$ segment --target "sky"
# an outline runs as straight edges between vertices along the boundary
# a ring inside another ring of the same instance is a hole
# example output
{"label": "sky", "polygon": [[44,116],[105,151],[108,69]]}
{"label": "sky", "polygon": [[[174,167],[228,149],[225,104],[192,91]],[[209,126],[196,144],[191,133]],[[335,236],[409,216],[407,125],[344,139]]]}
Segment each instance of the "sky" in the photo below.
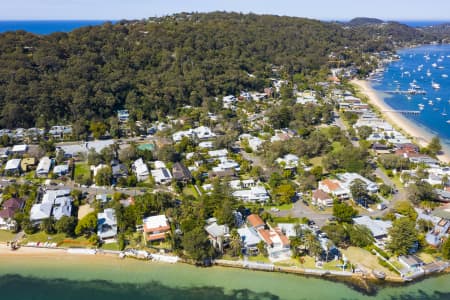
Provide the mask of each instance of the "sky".
{"label": "sky", "polygon": [[325,20],[347,20],[357,17],[374,17],[386,20],[450,20],[450,0],[314,0],[196,0],[63,0],[0,0],[0,20],[105,20],[140,19],[149,17],[162,16],[179,12],[193,12],[228,11],[263,14],[271,14],[304,17]]}

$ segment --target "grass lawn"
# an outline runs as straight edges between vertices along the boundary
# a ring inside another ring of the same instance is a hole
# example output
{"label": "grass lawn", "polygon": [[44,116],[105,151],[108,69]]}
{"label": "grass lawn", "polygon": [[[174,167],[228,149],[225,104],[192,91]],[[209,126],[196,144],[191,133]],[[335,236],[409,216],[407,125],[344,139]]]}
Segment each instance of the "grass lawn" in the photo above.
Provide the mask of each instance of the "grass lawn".
{"label": "grass lawn", "polygon": [[286,217],[273,217],[273,222],[276,223],[301,223],[301,219],[300,218],[296,218],[288,216]]}
{"label": "grass lawn", "polygon": [[340,250],[348,259],[352,264],[359,265],[367,269],[371,269],[380,270],[384,272],[388,275],[396,276],[397,274],[382,266],[378,262],[377,256],[372,254],[368,251],[364,249],[356,247],[348,247],[350,248]]}
{"label": "grass lawn", "polygon": [[427,264],[428,263],[430,263],[434,261],[435,260],[433,256],[430,254],[423,252],[418,253],[417,255],[423,262]]}
{"label": "grass lawn", "polygon": [[192,196],[196,198],[200,197],[199,196],[194,186],[193,185],[189,185],[185,187],[184,186],[182,193],[186,196]]}
{"label": "grass lawn", "polygon": [[86,180],[90,178],[90,169],[88,164],[83,162],[78,162],[75,164],[74,177],[75,181],[80,181],[78,178],[83,178],[81,181]]}
{"label": "grass lawn", "polygon": [[101,249],[108,250],[118,251],[120,250],[119,247],[118,243],[106,243],[108,244],[103,244],[101,247]]}
{"label": "grass lawn", "polygon": [[323,157],[321,156],[317,157],[315,157],[311,159],[310,158],[310,162],[314,167],[318,166],[322,166],[322,163]]}
{"label": "grass lawn", "polygon": [[4,230],[0,230],[0,241],[10,241],[15,235],[15,234],[9,231]]}
{"label": "grass lawn", "polygon": [[45,242],[60,243],[66,238],[66,234],[61,234],[49,235],[42,231],[34,234],[29,235],[27,234],[25,235],[24,240],[25,243],[30,242]]}
{"label": "grass lawn", "polygon": [[255,256],[248,256],[248,261],[264,263],[271,263],[271,261],[266,257],[262,255],[259,255]]}
{"label": "grass lawn", "polygon": [[271,206],[271,208],[273,207],[279,209],[280,211],[284,210],[288,210],[292,209],[293,205],[293,203],[288,203],[290,204],[285,204],[277,206]]}

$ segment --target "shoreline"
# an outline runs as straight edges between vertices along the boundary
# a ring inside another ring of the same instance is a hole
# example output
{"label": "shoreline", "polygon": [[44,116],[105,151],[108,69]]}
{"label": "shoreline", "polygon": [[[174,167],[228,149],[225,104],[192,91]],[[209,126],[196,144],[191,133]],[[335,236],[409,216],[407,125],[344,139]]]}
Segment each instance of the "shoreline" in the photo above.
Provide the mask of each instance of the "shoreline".
{"label": "shoreline", "polygon": [[[349,82],[357,87],[358,91],[367,97],[369,103],[379,110],[383,118],[395,128],[399,128],[412,138],[420,147],[426,147],[433,137],[433,134],[415,124],[410,120],[398,113],[390,112],[383,112],[381,111],[393,110],[378,94],[378,92],[372,87],[371,87],[369,82],[365,80],[354,79]],[[442,142],[443,150],[443,154],[436,156],[439,160],[445,163],[450,163],[450,153],[448,147]]]}
{"label": "shoreline", "polygon": [[[374,295],[377,291],[379,287],[390,286],[401,286],[405,284],[411,284],[430,277],[431,276],[423,276],[410,281],[405,280],[399,276],[398,277],[388,276],[382,280],[377,279],[370,273],[354,273],[334,271],[306,269],[302,268],[279,266],[275,266],[270,271],[260,267],[255,268],[244,266],[243,261],[231,261],[218,259],[214,261],[212,268],[229,268],[240,269],[244,271],[264,272],[295,275],[304,278],[314,278],[335,281],[342,283],[355,290],[366,295]],[[142,264],[164,264],[177,265],[171,263],[133,258],[120,259],[118,253],[106,252],[99,252],[93,254],[78,252],[70,252],[65,248],[49,248],[31,247],[23,246],[18,249],[13,251],[4,244],[0,244],[0,258],[20,258],[34,260],[38,261],[44,259],[59,261],[62,259],[73,262],[93,264],[112,264],[116,261],[122,264],[131,264],[135,263]],[[196,265],[181,258],[178,262],[185,265],[196,266]],[[448,269],[435,274],[437,275],[448,273]]]}

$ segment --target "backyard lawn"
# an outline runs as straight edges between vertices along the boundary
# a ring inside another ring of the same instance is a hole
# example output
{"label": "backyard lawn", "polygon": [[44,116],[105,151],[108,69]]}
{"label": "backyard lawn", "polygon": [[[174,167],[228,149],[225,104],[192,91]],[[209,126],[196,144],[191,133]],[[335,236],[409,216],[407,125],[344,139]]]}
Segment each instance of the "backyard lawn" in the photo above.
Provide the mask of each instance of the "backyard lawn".
{"label": "backyard lawn", "polygon": [[86,163],[77,163],[75,164],[74,177],[75,181],[81,183],[79,182],[83,182],[90,178],[90,169],[88,164]]}
{"label": "backyard lawn", "polygon": [[377,256],[372,254],[368,251],[364,249],[355,247],[350,247],[341,251],[352,264],[361,266],[369,270],[366,271],[375,270],[381,270],[387,274],[387,275],[396,276],[396,274],[384,267],[379,264]]}
{"label": "backyard lawn", "polygon": [[0,231],[0,241],[10,241],[15,235],[16,234],[9,232],[11,231],[1,230]]}

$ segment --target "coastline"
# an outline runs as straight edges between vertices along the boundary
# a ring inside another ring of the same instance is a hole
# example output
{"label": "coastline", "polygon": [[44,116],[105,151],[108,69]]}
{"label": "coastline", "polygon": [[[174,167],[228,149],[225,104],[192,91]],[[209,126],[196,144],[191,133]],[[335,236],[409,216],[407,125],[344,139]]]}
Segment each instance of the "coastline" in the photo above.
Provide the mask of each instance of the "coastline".
{"label": "coastline", "polygon": [[[433,135],[422,128],[421,128],[405,117],[398,113],[390,112],[383,112],[382,115],[385,120],[395,127],[399,128],[412,137],[414,141],[421,147],[426,147],[431,140]],[[363,80],[353,79],[350,83],[357,87],[359,91],[366,96],[370,104],[377,108],[378,110],[383,111],[394,110],[390,106],[386,104],[378,94],[376,90],[371,87],[369,81]],[[439,160],[445,163],[450,163],[450,151],[443,143],[443,154],[436,156]]]}

